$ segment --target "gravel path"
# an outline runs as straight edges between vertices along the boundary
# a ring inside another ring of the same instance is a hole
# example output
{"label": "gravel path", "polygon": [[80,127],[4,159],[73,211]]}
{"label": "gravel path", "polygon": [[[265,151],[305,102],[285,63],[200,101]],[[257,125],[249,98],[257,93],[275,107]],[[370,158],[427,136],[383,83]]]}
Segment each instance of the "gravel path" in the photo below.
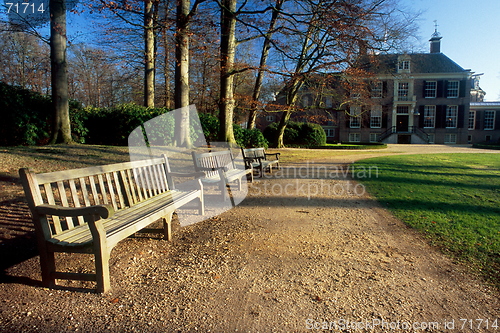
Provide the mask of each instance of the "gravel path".
{"label": "gravel path", "polygon": [[[0,332],[232,332],[301,332],[329,328],[334,331],[399,332],[494,332],[494,320],[500,326],[500,298],[497,290],[490,289],[464,267],[454,262],[426,243],[422,237],[389,214],[364,192],[361,186],[339,173],[339,177],[323,177],[320,173],[351,162],[356,157],[338,158],[334,160],[291,165],[287,177],[278,175],[271,179],[258,179],[249,189],[249,195],[239,206],[211,219],[186,227],[175,225],[173,242],[166,242],[153,235],[144,235],[122,241],[113,251],[111,257],[111,293],[100,295],[80,290],[86,285],[74,283],[69,290],[50,290],[37,286],[40,279],[38,257],[30,258],[7,269],[0,290]],[[387,153],[453,152],[483,151],[464,147],[390,145]],[[93,267],[86,256],[58,255],[61,266],[76,267],[83,271]],[[309,167],[308,175],[296,173],[301,168]]]}

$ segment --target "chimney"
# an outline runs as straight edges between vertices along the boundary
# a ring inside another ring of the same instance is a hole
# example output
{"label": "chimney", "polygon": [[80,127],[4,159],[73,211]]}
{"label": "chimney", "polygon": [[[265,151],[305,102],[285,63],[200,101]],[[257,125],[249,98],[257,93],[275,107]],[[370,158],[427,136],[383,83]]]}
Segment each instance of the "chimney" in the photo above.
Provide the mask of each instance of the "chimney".
{"label": "chimney", "polygon": [[440,53],[440,41],[442,38],[440,34],[437,30],[437,21],[435,21],[435,31],[432,35],[430,41],[429,39],[430,45],[430,53]]}

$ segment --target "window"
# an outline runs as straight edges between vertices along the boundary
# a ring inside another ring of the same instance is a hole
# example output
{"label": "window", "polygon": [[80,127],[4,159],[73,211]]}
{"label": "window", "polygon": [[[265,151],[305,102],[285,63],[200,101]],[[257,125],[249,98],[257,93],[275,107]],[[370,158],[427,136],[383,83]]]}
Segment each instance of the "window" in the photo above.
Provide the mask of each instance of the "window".
{"label": "window", "polygon": [[456,142],[456,134],[448,133],[446,135],[445,133],[444,143],[447,144],[455,144]]}
{"label": "window", "polygon": [[457,122],[458,106],[450,105],[452,106],[447,106],[446,113],[446,127],[449,128],[456,128],[457,126]]}
{"label": "window", "polygon": [[398,88],[397,92],[398,94],[397,96],[399,101],[406,101],[408,100],[409,90],[409,83],[407,82],[399,82],[398,84]]}
{"label": "window", "polygon": [[423,127],[426,128],[434,128],[435,126],[435,120],[436,110],[436,106],[432,105],[427,105],[425,106],[424,107],[424,122]]}
{"label": "window", "polygon": [[471,111],[469,112],[468,125],[468,129],[470,130],[474,130],[475,126],[475,123],[476,115],[475,111]]}
{"label": "window", "polygon": [[400,70],[409,70],[410,68],[410,61],[408,60],[401,60],[403,61],[399,61],[398,68]]}
{"label": "window", "polygon": [[447,90],[447,97],[450,98],[455,98],[459,97],[459,81],[448,81]]}
{"label": "window", "polygon": [[383,96],[383,82],[375,82],[372,84],[371,97],[374,98],[382,98]]}
{"label": "window", "polygon": [[359,128],[361,127],[361,123],[360,119],[361,117],[361,107],[359,106],[352,106],[350,109],[350,128]]}
{"label": "window", "polygon": [[326,137],[334,137],[335,135],[335,129],[325,129]]}
{"label": "window", "polygon": [[437,94],[437,81],[426,81],[425,84],[425,90],[424,97],[427,98],[436,98]]}
{"label": "window", "polygon": [[486,135],[485,138],[486,143],[487,142],[491,142],[492,137],[490,136],[492,135]]}
{"label": "window", "polygon": [[266,116],[266,121],[269,122],[274,122],[275,120],[275,116],[273,115],[270,115]]}
{"label": "window", "polygon": [[371,111],[370,118],[370,127],[373,128],[381,128],[382,126],[382,106],[380,105],[375,105]]}
{"label": "window", "polygon": [[303,107],[307,107],[311,106],[312,102],[310,96],[308,95],[304,95],[302,98],[302,105]]}
{"label": "window", "polygon": [[361,141],[360,137],[360,133],[350,133],[349,136],[349,142],[359,142]]}
{"label": "window", "polygon": [[370,133],[370,138],[369,136],[370,142],[378,142],[379,140],[379,134],[377,133]]}
{"label": "window", "polygon": [[429,143],[435,143],[435,137],[434,133],[430,133],[429,135],[428,133],[428,137]]}
{"label": "window", "polygon": [[396,108],[397,115],[398,114],[409,114],[409,111],[410,109],[408,105],[398,105]]}
{"label": "window", "polygon": [[325,107],[328,108],[332,108],[332,97],[325,97]]}
{"label": "window", "polygon": [[495,111],[485,111],[484,116],[484,129],[487,130],[492,130],[494,129],[495,119]]}

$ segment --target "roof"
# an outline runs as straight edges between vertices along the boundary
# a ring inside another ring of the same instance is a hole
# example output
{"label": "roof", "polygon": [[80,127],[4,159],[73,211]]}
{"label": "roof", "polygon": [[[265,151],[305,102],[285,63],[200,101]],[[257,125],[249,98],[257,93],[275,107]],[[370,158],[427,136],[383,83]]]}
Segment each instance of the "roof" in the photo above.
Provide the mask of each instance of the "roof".
{"label": "roof", "polygon": [[397,72],[396,67],[400,56],[410,57],[410,63],[411,73],[460,73],[469,72],[442,53],[422,53],[420,54],[380,54],[375,57],[375,61],[380,63],[373,67],[377,73],[393,73]]}

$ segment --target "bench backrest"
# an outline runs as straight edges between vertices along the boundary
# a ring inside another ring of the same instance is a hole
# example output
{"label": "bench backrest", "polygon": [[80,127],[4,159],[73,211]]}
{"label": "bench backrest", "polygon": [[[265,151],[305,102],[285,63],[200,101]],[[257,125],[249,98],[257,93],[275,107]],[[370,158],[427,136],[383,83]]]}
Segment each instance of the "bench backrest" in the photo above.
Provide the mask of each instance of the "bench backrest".
{"label": "bench backrest", "polygon": [[193,160],[196,171],[201,171],[205,172],[207,178],[213,177],[217,177],[219,174],[217,169],[224,166],[228,170],[236,169],[232,152],[229,148],[228,150],[224,150],[212,152],[204,152],[202,153],[194,151],[192,153]]}
{"label": "bench backrest", "polygon": [[265,159],[265,149],[263,148],[243,148],[242,151],[244,158],[261,158]]}
{"label": "bench backrest", "polygon": [[38,174],[29,169],[21,169],[20,174],[28,203],[32,212],[35,224],[40,223],[45,224],[36,226],[45,230],[50,229],[51,234],[54,235],[85,223],[82,217],[74,218],[64,218],[51,215],[42,221],[37,218],[34,207],[43,204],[52,204],[67,207],[84,207],[102,204],[111,204],[116,211],[130,206],[169,190],[169,180],[167,176],[168,164],[166,157],[154,159],[90,167],[78,169]]}

